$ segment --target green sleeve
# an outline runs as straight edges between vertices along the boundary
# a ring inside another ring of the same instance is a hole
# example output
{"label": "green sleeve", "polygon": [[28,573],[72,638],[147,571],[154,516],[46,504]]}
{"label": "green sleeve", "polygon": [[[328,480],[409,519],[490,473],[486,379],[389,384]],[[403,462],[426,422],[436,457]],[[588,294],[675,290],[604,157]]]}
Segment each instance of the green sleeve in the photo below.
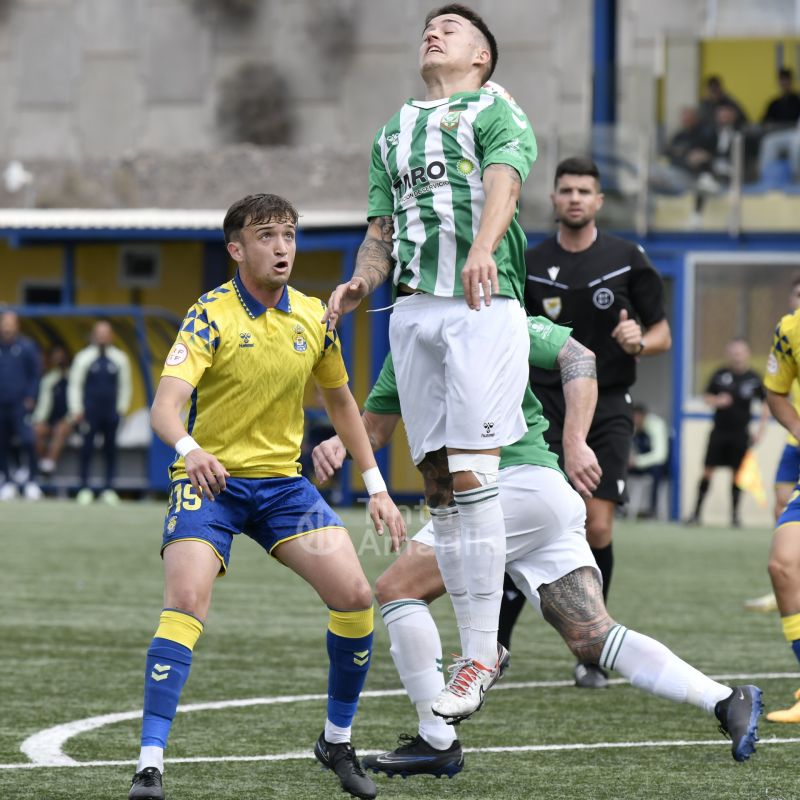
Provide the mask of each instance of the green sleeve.
{"label": "green sleeve", "polygon": [[367,218],[392,215],[394,211],[394,199],[389,175],[383,160],[381,144],[383,129],[376,135],[373,143],[369,174],[368,209]]}
{"label": "green sleeve", "polygon": [[366,411],[376,414],[388,415],[401,414],[400,405],[391,353],[388,353],[385,359],[377,380],[370,392],[364,405]]}
{"label": "green sleeve", "polygon": [[505,164],[514,168],[519,174],[522,181],[526,179],[537,156],[537,144],[530,123],[521,108],[515,103],[498,96],[494,103],[479,114],[475,123],[483,153],[481,164],[482,171],[492,164]]}
{"label": "green sleeve", "polygon": [[572,333],[571,328],[555,324],[547,318],[542,316],[532,317],[527,318],[530,341],[529,364],[545,369],[555,369],[559,352]]}

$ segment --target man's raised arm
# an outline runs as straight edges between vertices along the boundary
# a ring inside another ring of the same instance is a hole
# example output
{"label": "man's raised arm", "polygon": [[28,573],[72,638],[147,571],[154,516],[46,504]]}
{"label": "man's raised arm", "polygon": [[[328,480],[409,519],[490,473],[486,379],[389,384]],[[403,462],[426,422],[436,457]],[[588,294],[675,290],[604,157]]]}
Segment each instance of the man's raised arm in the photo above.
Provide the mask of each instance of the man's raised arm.
{"label": "man's raised arm", "polygon": [[354,274],[349,281],[338,285],[330,296],[323,320],[335,326],[341,316],[354,310],[365,296],[370,294],[387,279],[394,265],[392,254],[393,246],[393,220],[390,215],[370,218],[366,235],[357,253]]}

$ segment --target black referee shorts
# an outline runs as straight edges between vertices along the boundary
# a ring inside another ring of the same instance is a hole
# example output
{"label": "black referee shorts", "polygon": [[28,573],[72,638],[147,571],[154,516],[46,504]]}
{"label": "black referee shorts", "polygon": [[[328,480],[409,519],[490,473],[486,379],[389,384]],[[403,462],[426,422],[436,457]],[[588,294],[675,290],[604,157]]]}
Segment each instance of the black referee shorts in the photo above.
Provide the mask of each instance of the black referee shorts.
{"label": "black referee shorts", "polygon": [[742,431],[723,431],[714,426],[710,434],[704,463],[706,467],[728,467],[735,471],[740,465],[748,448],[749,442],[749,433],[746,429]]}
{"label": "black referee shorts", "polygon": [[[632,404],[628,390],[614,388],[600,391],[596,410],[586,442],[595,453],[602,470],[602,478],[592,497],[622,504],[628,501],[626,485],[629,458],[633,433]],[[534,393],[542,403],[544,416],[551,423],[544,436],[551,450],[558,454],[560,467],[564,469],[562,438],[565,404],[561,385],[555,388],[533,387]]]}

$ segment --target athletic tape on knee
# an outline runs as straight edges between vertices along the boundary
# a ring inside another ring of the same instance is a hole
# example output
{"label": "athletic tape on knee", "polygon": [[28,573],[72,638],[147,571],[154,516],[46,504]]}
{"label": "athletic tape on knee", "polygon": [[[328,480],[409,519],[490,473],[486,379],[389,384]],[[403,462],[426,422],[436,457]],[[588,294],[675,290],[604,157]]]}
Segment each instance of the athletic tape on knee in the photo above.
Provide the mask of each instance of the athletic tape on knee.
{"label": "athletic tape on knee", "polygon": [[463,472],[471,472],[483,486],[497,482],[499,469],[500,457],[479,453],[460,453],[447,456],[450,473]]}

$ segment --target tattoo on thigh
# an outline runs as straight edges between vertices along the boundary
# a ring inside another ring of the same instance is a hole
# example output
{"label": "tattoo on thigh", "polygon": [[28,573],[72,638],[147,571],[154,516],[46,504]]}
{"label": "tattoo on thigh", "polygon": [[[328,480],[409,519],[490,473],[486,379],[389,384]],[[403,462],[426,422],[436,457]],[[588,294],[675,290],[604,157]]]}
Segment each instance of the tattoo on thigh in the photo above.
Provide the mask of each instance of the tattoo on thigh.
{"label": "tattoo on thigh", "polygon": [[425,497],[428,506],[432,508],[450,506],[453,501],[453,483],[448,464],[446,448],[441,448],[440,450],[426,454],[423,460],[419,463],[418,468],[423,476]]}
{"label": "tattoo on thigh", "polygon": [[614,624],[608,614],[604,604],[600,582],[594,570],[588,567],[581,567],[553,582],[539,587],[539,592],[543,617],[556,629],[579,660],[597,663],[599,659],[607,633]]}

